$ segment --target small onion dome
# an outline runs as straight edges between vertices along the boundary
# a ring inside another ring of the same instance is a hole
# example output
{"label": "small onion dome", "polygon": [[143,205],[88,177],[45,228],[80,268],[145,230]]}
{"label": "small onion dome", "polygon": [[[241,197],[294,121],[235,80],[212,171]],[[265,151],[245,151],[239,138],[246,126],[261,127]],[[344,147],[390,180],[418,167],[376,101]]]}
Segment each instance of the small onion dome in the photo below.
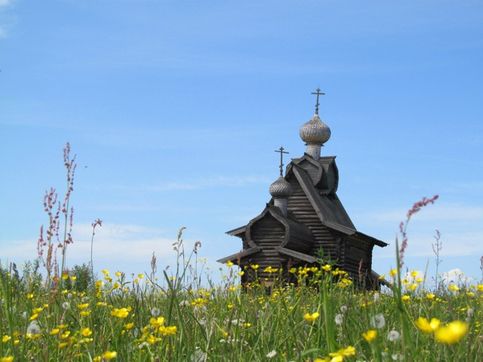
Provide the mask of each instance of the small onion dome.
{"label": "small onion dome", "polygon": [[292,187],[291,187],[290,183],[285,180],[284,177],[280,176],[277,180],[270,185],[269,191],[272,197],[277,198],[287,198],[291,195],[292,191]]}
{"label": "small onion dome", "polygon": [[323,122],[321,120],[317,113],[313,117],[300,128],[300,136],[303,141],[307,144],[316,144],[321,145],[329,140],[331,133],[330,128]]}

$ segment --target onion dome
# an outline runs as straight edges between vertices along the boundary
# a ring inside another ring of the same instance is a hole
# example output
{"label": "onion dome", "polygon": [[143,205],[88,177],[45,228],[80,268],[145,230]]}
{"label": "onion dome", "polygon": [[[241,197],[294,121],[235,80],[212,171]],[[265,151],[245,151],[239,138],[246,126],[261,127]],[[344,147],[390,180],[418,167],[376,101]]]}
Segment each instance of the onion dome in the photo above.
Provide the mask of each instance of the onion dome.
{"label": "onion dome", "polygon": [[277,180],[270,185],[269,191],[272,197],[277,198],[288,198],[292,193],[292,188],[289,182],[286,181],[284,177],[280,176]]}
{"label": "onion dome", "polygon": [[317,113],[313,117],[300,128],[300,136],[303,141],[307,144],[314,144],[321,145],[328,141],[331,135],[330,128],[323,122],[321,120]]}

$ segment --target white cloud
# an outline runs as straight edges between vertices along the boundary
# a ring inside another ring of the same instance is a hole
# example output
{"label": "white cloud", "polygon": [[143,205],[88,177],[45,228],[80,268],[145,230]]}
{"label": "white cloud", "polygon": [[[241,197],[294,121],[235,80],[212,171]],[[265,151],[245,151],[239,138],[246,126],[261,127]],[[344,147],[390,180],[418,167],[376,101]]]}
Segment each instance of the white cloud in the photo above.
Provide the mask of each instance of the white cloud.
{"label": "white cloud", "polygon": [[[429,205],[413,216],[416,220],[423,221],[443,222],[450,221],[482,221],[483,225],[483,207],[458,204],[436,204],[434,205]],[[400,221],[404,220],[407,210],[399,209],[392,209],[394,210],[378,211],[361,215],[360,219],[365,222],[373,221],[378,223],[381,222],[391,222],[397,225]]]}
{"label": "white cloud", "polygon": [[[461,233],[454,233],[442,234],[441,239],[443,248],[440,254],[441,258],[452,256],[461,256],[478,255],[483,253],[483,231],[469,232],[462,231]],[[427,236],[419,234],[414,236],[409,235],[408,246],[405,256],[420,257],[433,257],[434,255],[432,248],[434,240],[431,235]],[[389,239],[390,245],[383,249],[377,248],[374,253],[375,258],[395,258],[395,243],[390,240]]]}
{"label": "white cloud", "polygon": [[441,278],[444,284],[447,285],[454,283],[459,285],[462,284],[469,284],[474,280],[470,277],[466,276],[463,272],[463,271],[458,268],[454,268],[456,269],[449,270],[448,272],[441,273]]}
{"label": "white cloud", "polygon": [[[175,241],[176,234],[173,238],[163,237],[160,229],[146,227],[141,225],[103,224],[103,226],[96,229],[93,248],[94,252],[94,262],[96,269],[114,265],[118,267],[135,264],[148,268],[151,257],[154,252],[159,261],[167,264],[175,262],[175,254],[172,245]],[[67,250],[67,260],[69,265],[88,263],[90,259],[90,251],[92,228],[90,224],[76,224],[73,232],[74,242]],[[20,264],[25,261],[32,260],[37,257],[36,246],[36,237],[31,240],[18,240],[2,245],[2,253],[1,262],[15,262]],[[186,251],[190,250],[195,242],[189,239],[185,241]]]}
{"label": "white cloud", "polygon": [[11,2],[11,0],[0,0],[0,7],[9,5]]}

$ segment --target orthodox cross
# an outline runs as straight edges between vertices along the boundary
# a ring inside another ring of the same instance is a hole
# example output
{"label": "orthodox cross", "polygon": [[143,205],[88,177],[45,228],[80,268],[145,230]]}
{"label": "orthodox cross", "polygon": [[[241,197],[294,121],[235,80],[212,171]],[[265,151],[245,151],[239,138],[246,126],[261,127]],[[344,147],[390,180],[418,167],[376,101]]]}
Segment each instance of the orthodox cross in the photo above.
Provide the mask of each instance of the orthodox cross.
{"label": "orthodox cross", "polygon": [[312,95],[316,95],[316,101],[315,110],[315,114],[318,115],[319,109],[319,104],[320,106],[319,100],[319,96],[321,95],[325,95],[325,93],[321,92],[320,88],[317,88],[316,91],[311,93]]}
{"label": "orthodox cross", "polygon": [[280,166],[279,164],[280,172],[280,176],[283,176],[283,165],[284,167],[283,160],[283,154],[289,154],[289,152],[286,152],[282,145],[279,149],[274,151],[275,152],[280,153]]}

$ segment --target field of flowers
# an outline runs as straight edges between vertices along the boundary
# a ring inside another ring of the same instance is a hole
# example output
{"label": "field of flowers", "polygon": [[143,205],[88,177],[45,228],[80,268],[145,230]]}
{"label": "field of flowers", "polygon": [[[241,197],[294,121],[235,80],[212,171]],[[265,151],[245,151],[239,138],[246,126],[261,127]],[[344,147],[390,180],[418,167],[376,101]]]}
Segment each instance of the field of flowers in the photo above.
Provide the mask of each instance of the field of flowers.
{"label": "field of flowers", "polygon": [[[280,282],[280,271],[273,267],[247,266],[251,273],[265,272],[273,275],[271,289],[265,287],[265,280],[258,280],[242,288],[238,280],[245,271],[229,263],[221,282],[215,283],[202,273],[203,265],[198,265],[198,241],[190,253],[185,253],[181,229],[173,248],[177,254],[177,265],[169,276],[166,269],[158,273],[154,254],[149,274],[127,275],[120,271],[102,270],[100,277],[94,277],[93,246],[96,227],[103,226],[99,218],[92,223],[90,264],[67,269],[66,249],[72,243],[73,211],[70,202],[76,165],[68,143],[64,149],[67,189],[62,202],[58,202],[56,190],[52,188],[45,193],[44,206],[49,222],[46,228],[41,227],[37,246],[38,260],[27,264],[20,273],[14,263],[0,267],[0,362],[25,361],[186,361],[190,362],[221,361],[297,361],[305,362],[380,361],[483,361],[483,338],[481,334],[483,284],[443,284],[437,275],[432,291],[425,287],[428,277],[419,272],[403,270],[404,254],[408,244],[406,231],[410,218],[423,207],[434,202],[438,196],[416,202],[400,225],[401,249],[396,239],[396,268],[387,273],[388,286],[379,291],[366,291],[356,288],[354,281],[334,264],[321,258],[319,264],[289,269],[297,283],[289,284]],[[438,235],[434,250],[438,267],[441,247]],[[57,262],[57,251],[62,258]]]}
{"label": "field of flowers", "polygon": [[241,272],[236,266],[228,265],[228,271],[223,282],[209,288],[188,288],[187,268],[180,268],[175,275],[164,274],[159,283],[155,273],[127,276],[121,272],[102,271],[102,277],[86,287],[79,285],[76,275],[66,273],[47,285],[40,275],[31,271],[20,276],[15,269],[2,270],[0,277],[0,361],[142,361],[400,361],[481,361],[483,343],[481,333],[483,284],[468,286],[450,285],[432,292],[423,290],[424,276],[415,270],[402,277],[396,269],[388,272],[388,279],[393,281],[392,287],[380,292],[355,290],[344,272],[329,264],[290,270],[300,279],[298,285],[274,286],[270,293],[256,282],[243,290],[237,281]]}

